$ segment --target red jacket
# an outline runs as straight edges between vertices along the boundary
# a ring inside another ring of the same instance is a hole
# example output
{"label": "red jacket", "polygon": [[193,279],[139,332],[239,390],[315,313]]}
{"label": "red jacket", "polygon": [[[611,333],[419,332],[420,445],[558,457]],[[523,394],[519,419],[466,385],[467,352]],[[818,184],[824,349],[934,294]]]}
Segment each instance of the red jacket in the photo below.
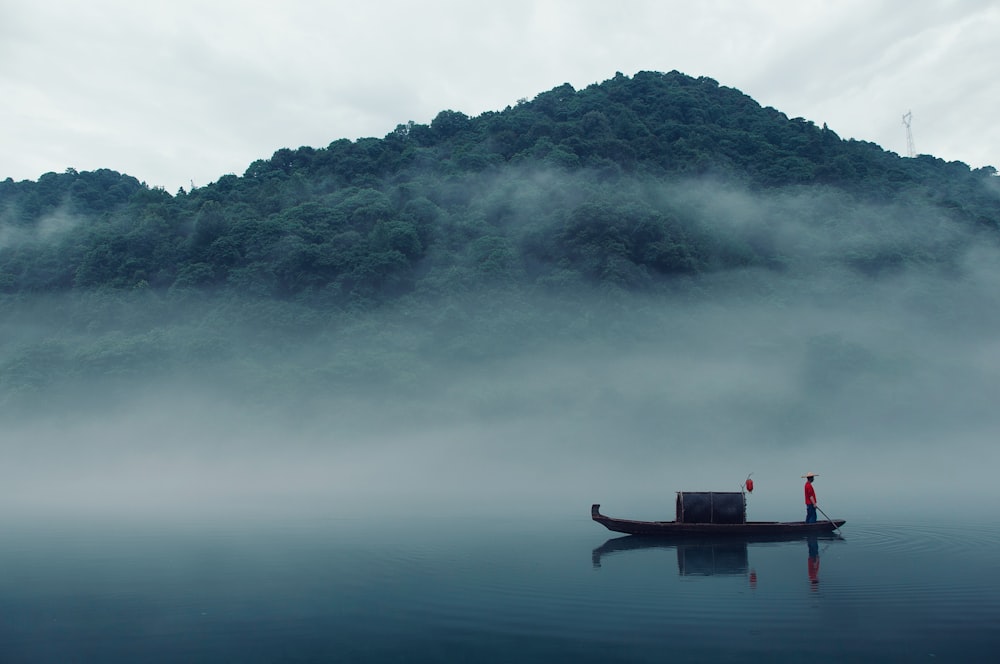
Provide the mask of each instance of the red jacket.
{"label": "red jacket", "polygon": [[806,505],[813,505],[817,502],[816,498],[816,494],[811,482],[806,482],[804,489],[805,500]]}

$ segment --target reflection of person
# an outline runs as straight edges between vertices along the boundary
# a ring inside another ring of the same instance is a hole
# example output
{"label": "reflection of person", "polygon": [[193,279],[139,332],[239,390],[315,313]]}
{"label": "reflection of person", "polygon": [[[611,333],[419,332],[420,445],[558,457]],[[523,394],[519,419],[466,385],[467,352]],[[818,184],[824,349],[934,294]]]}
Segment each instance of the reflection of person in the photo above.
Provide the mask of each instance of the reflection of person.
{"label": "reflection of person", "polygon": [[814,479],[818,474],[810,472],[802,476],[807,479],[804,489],[806,508],[806,523],[815,523],[817,520],[817,512],[816,510],[817,502],[816,494],[812,484]]}
{"label": "reflection of person", "polygon": [[808,557],[807,570],[809,581],[814,587],[818,584],[819,580],[818,576],[820,563],[818,545],[818,539],[815,537],[807,537],[808,547]]}

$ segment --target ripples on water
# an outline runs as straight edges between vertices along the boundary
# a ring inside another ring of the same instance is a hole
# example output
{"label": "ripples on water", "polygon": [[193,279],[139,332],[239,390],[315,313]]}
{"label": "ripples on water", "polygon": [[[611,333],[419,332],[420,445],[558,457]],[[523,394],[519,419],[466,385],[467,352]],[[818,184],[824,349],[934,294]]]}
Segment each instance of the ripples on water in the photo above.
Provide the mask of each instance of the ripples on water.
{"label": "ripples on water", "polygon": [[438,661],[499,662],[601,661],[801,661],[991,661],[1000,643],[1000,527],[985,524],[847,523],[841,537],[784,541],[666,541],[618,537],[584,518],[533,522],[430,519],[402,521],[300,520],[281,524],[101,527],[9,527],[0,547],[0,662]]}

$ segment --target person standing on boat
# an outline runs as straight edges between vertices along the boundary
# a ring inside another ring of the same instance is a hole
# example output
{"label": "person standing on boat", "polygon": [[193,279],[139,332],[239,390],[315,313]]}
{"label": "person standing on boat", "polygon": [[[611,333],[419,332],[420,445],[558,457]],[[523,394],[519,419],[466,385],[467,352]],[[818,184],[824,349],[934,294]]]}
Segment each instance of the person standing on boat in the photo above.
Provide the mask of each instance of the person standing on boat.
{"label": "person standing on boat", "polygon": [[814,479],[818,474],[810,472],[801,477],[808,479],[804,486],[804,491],[806,507],[806,523],[815,523],[817,520],[817,499],[813,484]]}

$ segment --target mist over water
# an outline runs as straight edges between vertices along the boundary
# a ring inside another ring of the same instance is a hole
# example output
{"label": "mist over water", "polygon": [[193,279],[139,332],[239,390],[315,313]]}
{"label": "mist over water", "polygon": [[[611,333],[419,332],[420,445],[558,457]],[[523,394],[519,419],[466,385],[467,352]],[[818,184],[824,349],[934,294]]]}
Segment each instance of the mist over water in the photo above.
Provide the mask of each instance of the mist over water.
{"label": "mist over water", "polygon": [[[947,514],[957,503],[972,511],[997,499],[997,489],[979,480],[1000,458],[995,442],[1000,424],[995,402],[1000,386],[1000,254],[995,241],[923,210],[860,205],[828,192],[793,189],[771,197],[701,185],[641,194],[695,210],[702,227],[768,244],[785,264],[681,279],[671,293],[606,292],[562,297],[498,291],[422,309],[411,302],[304,332],[285,331],[276,317],[231,316],[202,301],[165,305],[136,299],[127,311],[95,312],[92,326],[74,332],[82,345],[123,343],[121,353],[100,379],[85,378],[65,390],[44,381],[6,403],[0,429],[5,462],[0,469],[0,498],[11,516],[72,515],[154,517],[416,514],[542,514],[586,519],[592,501],[616,517],[672,519],[674,490],[736,490],[751,471],[758,486],[749,506],[751,520],[802,519],[800,474],[817,471],[820,505],[833,517],[854,519],[893,514]],[[26,346],[44,358],[45,339],[66,334],[56,312],[70,306],[56,297],[2,320],[6,370],[31,377]],[[883,269],[884,249],[902,245],[928,260]],[[512,214],[527,219],[540,187],[526,192]]]}

